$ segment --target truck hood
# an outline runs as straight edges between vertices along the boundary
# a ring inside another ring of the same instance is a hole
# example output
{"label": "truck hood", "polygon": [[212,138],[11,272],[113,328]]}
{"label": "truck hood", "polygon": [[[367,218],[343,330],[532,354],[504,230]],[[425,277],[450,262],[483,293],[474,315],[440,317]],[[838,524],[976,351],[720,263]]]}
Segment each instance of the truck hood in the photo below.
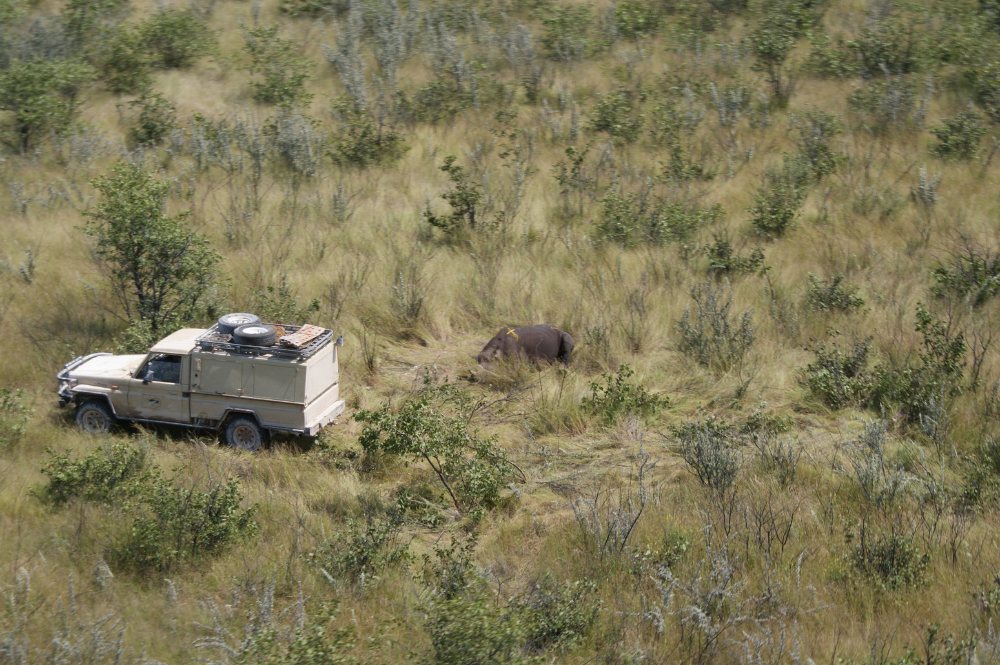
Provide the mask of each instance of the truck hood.
{"label": "truck hood", "polygon": [[69,378],[76,380],[81,383],[87,383],[93,380],[129,379],[132,373],[146,357],[145,353],[141,355],[114,355],[94,357],[68,373]]}

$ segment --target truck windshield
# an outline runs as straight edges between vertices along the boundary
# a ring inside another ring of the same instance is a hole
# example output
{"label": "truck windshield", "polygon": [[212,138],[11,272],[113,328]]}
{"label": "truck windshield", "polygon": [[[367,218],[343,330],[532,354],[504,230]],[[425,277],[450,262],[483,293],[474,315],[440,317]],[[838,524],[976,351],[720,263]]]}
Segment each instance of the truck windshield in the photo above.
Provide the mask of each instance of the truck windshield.
{"label": "truck windshield", "polygon": [[143,371],[142,378],[157,382],[176,383],[180,383],[180,371],[181,357],[176,355],[158,354],[150,359]]}

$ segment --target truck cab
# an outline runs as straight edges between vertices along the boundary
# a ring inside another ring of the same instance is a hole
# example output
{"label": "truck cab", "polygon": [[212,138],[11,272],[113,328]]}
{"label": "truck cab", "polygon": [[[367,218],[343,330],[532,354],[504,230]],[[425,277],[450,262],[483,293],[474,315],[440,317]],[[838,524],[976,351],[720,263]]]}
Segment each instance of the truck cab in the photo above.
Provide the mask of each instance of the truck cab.
{"label": "truck cab", "polygon": [[[60,404],[76,403],[76,422],[85,431],[96,434],[104,433],[120,420],[177,425],[219,431],[228,445],[257,451],[273,431],[312,436],[332,422],[343,410],[345,401],[339,398],[339,372],[337,352],[343,338],[333,342],[332,331],[311,327],[306,343],[295,346],[283,343],[267,346],[239,343],[213,326],[209,329],[182,329],[164,338],[143,355],[116,355],[100,353],[74,359],[58,374]],[[292,332],[286,338],[294,340],[294,332],[307,329],[288,326]]]}

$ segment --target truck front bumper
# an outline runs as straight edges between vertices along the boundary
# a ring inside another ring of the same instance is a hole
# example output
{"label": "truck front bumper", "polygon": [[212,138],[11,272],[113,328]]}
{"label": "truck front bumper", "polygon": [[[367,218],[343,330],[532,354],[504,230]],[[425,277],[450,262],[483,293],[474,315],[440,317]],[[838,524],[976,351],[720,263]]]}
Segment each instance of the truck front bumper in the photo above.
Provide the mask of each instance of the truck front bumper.
{"label": "truck front bumper", "polygon": [[341,399],[336,401],[313,422],[308,425],[304,430],[304,434],[308,436],[314,436],[327,425],[334,421],[336,417],[342,413],[345,407],[345,400]]}

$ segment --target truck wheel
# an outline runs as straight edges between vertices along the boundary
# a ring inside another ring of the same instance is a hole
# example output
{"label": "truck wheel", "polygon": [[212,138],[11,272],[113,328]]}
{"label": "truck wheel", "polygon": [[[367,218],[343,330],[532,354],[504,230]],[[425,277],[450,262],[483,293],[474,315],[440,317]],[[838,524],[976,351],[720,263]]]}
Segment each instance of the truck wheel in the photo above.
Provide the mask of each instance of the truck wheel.
{"label": "truck wheel", "polygon": [[225,443],[231,447],[254,452],[259,450],[265,442],[265,432],[252,417],[238,416],[232,419],[227,426],[224,435]]}
{"label": "truck wheel", "polygon": [[227,334],[232,335],[238,327],[251,324],[260,323],[261,319],[257,315],[246,313],[231,313],[223,316],[218,319],[218,332],[222,334]]}
{"label": "truck wheel", "polygon": [[100,400],[90,400],[77,407],[75,419],[79,428],[90,434],[98,435],[109,433],[115,422],[115,418],[111,410],[106,403]]}
{"label": "truck wheel", "polygon": [[233,343],[240,344],[267,347],[273,346],[277,341],[277,331],[275,327],[258,323],[238,327],[233,334]]}

